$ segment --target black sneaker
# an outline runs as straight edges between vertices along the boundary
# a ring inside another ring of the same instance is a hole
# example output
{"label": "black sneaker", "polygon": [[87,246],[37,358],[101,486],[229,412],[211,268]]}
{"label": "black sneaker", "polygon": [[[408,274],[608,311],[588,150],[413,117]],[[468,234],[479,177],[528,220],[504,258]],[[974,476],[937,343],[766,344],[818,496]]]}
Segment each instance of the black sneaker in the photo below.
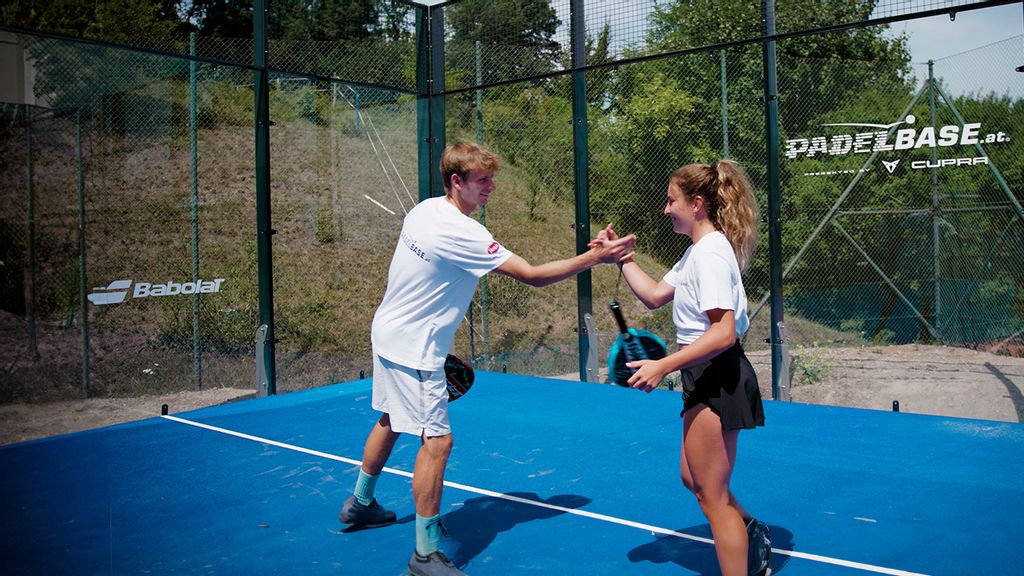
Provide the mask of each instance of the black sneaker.
{"label": "black sneaker", "polygon": [[351,496],[345,502],[339,516],[339,520],[349,526],[349,530],[380,527],[392,524],[396,521],[396,514],[383,508],[375,499],[368,505],[361,504],[355,496]]}
{"label": "black sneaker", "polygon": [[770,532],[768,526],[752,517],[746,527],[748,535],[748,572],[750,576],[770,576],[771,545]]}
{"label": "black sneaker", "polygon": [[421,555],[415,551],[408,564],[408,570],[411,576],[468,576],[454,565],[442,552],[438,550],[426,556]]}

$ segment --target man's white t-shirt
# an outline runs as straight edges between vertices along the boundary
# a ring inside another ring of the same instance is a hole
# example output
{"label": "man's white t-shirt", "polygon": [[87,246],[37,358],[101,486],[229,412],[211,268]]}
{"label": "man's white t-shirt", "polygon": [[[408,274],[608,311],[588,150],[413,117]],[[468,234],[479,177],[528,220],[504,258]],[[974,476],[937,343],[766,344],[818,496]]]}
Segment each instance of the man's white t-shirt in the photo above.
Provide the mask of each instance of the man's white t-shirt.
{"label": "man's white t-shirt", "polygon": [[513,254],[495,241],[490,232],[476,220],[463,214],[443,196],[423,200],[406,215],[401,233],[389,270],[387,289],[374,317],[371,329],[371,339],[375,353],[392,362],[417,370],[434,371],[442,368],[458,327],[465,316],[480,278],[508,260]]}
{"label": "man's white t-shirt", "polygon": [[750,327],[747,312],[747,299],[735,253],[725,235],[719,230],[706,235],[688,248],[681,259],[664,275],[663,280],[674,287],[673,319],[677,329],[676,338],[678,344],[691,344],[711,326],[706,314],[708,310],[721,309],[734,311],[736,335],[738,339]]}

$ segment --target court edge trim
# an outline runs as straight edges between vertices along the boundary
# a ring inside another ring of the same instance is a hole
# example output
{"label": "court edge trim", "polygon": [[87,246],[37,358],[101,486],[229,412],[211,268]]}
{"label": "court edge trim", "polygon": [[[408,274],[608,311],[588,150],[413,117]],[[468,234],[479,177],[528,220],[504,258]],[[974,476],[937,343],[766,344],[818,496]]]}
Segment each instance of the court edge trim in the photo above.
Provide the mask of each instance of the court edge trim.
{"label": "court edge trim", "polygon": [[[444,481],[444,485],[451,488],[510,501],[539,507],[648,531],[655,533],[713,545],[713,539],[695,536],[664,528],[588,511],[554,505],[454,482]],[[293,451],[307,454],[356,466],[361,466],[362,461],[276,441],[199,422],[168,415],[160,415],[163,419]],[[834,558],[791,550],[772,548],[773,553],[806,560],[895,576],[929,576],[924,574]],[[386,467],[381,472],[409,478],[413,476],[412,472]]]}

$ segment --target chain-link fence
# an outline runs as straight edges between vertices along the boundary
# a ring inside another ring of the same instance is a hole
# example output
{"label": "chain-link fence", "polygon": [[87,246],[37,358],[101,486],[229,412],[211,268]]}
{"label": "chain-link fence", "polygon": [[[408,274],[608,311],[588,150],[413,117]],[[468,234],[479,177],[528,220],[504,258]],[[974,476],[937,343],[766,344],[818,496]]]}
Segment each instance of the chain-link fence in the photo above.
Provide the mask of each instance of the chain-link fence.
{"label": "chain-link fence", "polygon": [[387,270],[404,215],[417,203],[416,98],[394,92],[302,78],[276,76],[271,82],[280,98],[294,98],[300,113],[290,119],[274,113],[271,137],[272,210],[275,230],[274,274],[278,383],[282,391],[353,379],[371,368],[369,329],[376,303],[382,298],[386,284]]}
{"label": "chain-link fence", "polygon": [[[771,383],[771,348],[926,343],[1019,353],[1024,314],[1020,146],[1022,75],[1004,71],[994,94],[984,80],[965,90],[957,83],[977,69],[1012,69],[1022,52],[1022,36],[926,64],[911,63],[902,40],[885,32],[884,22],[1004,2],[777,3],[778,144],[767,129],[763,3],[545,0],[461,0],[431,7],[395,0],[336,5],[269,2],[264,38],[255,33],[251,13],[227,3],[223,14],[190,14],[181,28],[156,27],[144,42],[88,30],[76,41],[37,21],[6,33],[23,51],[19,79],[30,98],[4,106],[0,130],[3,258],[3,402],[221,387],[251,388],[256,371],[254,333],[267,313],[273,318],[277,388],[283,391],[354,379],[370,370],[369,329],[403,216],[430,188],[425,172],[436,171],[436,145],[457,140],[481,141],[499,153],[504,163],[490,204],[476,214],[505,246],[535,263],[572,256],[586,230],[591,236],[608,223],[640,238],[636,260],[656,279],[675,263],[688,245],[663,216],[667,176],[681,164],[734,158],[756,186],[763,217],[760,243],[745,278],[753,324],[744,344]],[[630,323],[672,340],[671,311],[648,311],[632,297],[614,266],[601,266],[582,278],[537,290],[493,274],[483,280],[454,348],[482,369],[578,377],[582,360],[602,358],[616,332],[606,305],[618,298]],[[771,342],[772,270],[781,272],[788,342]],[[258,225],[260,158],[268,159],[270,231]],[[778,189],[781,254],[769,251],[769,191]],[[269,147],[259,150],[259,81],[267,73]],[[597,349],[582,331],[578,310],[589,308],[596,322]],[[272,233],[273,256],[263,262],[259,244]],[[264,287],[273,288],[272,310],[260,310]],[[252,55],[261,40],[267,44],[265,67]],[[773,185],[772,147],[779,157]]]}
{"label": "chain-link fence", "polygon": [[803,68],[815,70],[816,86],[829,87],[826,94],[807,93],[808,99],[782,98],[779,115],[784,129],[782,163],[784,195],[783,273],[787,317],[803,322],[789,333],[795,347],[812,347],[835,343],[880,345],[918,343],[968,347],[1017,355],[1024,320],[1020,305],[1020,271],[1024,253],[1021,202],[1021,145],[1009,136],[1022,128],[1019,108],[1024,82],[1010,74],[1010,93],[956,93],[943,77],[972,62],[995,62],[1021,52],[1024,38],[1018,37],[951,58],[913,67],[913,75],[903,74],[907,61],[833,61],[809,58],[780,59],[780,95],[797,92],[787,85],[788,75]]}
{"label": "chain-link fence", "polygon": [[252,240],[239,223],[252,220],[253,207],[237,174],[252,173],[252,86],[242,71],[110,48],[32,37],[19,39],[37,64],[37,94],[44,95],[51,107],[9,106],[6,111],[4,169],[4,207],[5,243],[13,257],[5,260],[5,330],[16,345],[6,346],[4,400],[61,398],[69,395],[119,395],[237,385],[239,375],[252,372],[252,331],[256,306],[255,261],[245,257]]}

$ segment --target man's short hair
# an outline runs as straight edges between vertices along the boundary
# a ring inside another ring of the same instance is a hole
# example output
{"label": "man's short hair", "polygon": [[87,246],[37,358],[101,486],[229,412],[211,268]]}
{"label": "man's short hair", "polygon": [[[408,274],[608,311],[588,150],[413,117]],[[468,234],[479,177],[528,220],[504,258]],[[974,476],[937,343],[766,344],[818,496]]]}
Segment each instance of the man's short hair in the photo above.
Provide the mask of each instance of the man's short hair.
{"label": "man's short hair", "polygon": [[500,167],[500,158],[493,152],[484,146],[471,142],[460,141],[447,145],[442,154],[440,164],[440,170],[443,180],[443,185],[447,194],[450,190],[452,175],[457,174],[464,179],[469,172],[480,170],[494,172],[498,171]]}

